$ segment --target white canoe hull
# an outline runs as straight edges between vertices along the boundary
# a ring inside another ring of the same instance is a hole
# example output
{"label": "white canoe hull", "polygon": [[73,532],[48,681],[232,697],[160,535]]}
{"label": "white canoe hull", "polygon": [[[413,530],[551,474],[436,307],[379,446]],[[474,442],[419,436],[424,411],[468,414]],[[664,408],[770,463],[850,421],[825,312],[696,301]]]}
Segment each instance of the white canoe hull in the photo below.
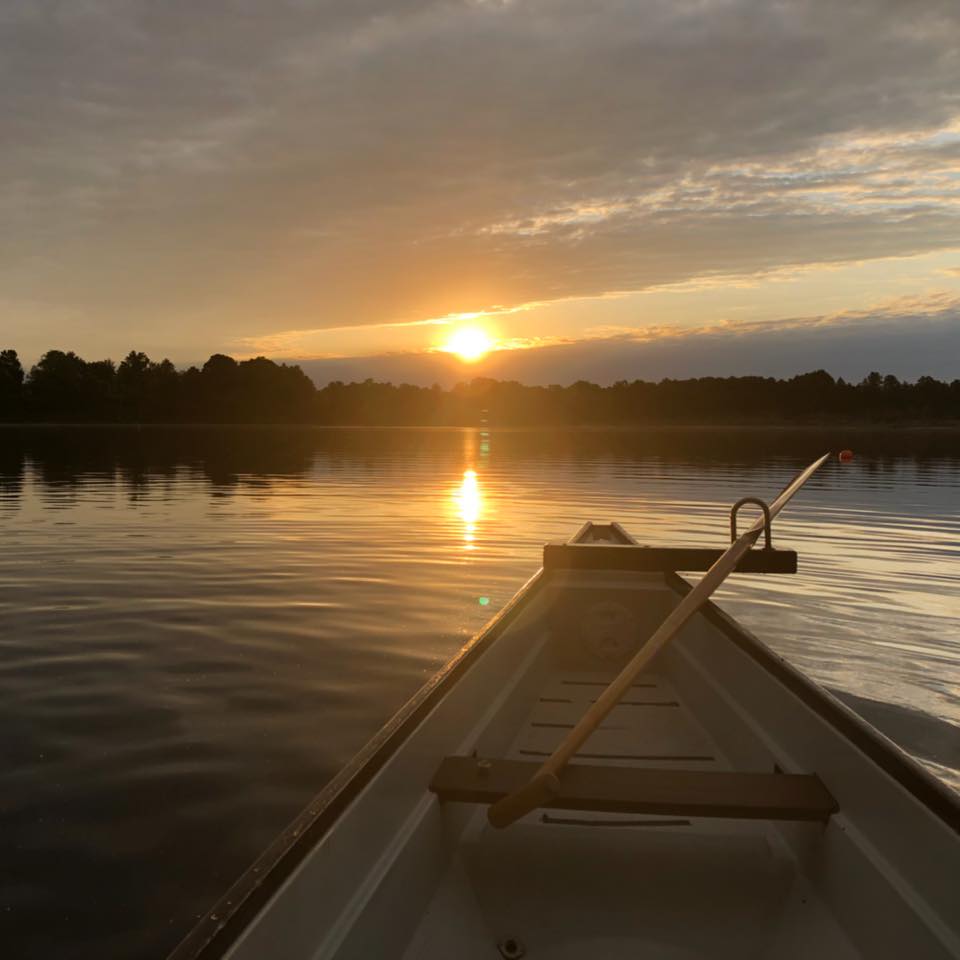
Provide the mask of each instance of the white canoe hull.
{"label": "white canoe hull", "polygon": [[618,706],[577,756],[577,763],[662,770],[816,773],[839,807],[825,822],[541,809],[503,832],[489,827],[484,805],[440,801],[428,788],[444,756],[473,756],[541,762],[622,662],[659,624],[688,588],[677,575],[610,570],[542,570],[495,620],[382,731],[176,950],[175,960],[314,960],[474,958],[509,956],[514,947],[529,958],[858,957],[960,958],[960,808],[956,796],[821,689],[795,671],[713,605],[702,610],[638,680],[637,696]]}

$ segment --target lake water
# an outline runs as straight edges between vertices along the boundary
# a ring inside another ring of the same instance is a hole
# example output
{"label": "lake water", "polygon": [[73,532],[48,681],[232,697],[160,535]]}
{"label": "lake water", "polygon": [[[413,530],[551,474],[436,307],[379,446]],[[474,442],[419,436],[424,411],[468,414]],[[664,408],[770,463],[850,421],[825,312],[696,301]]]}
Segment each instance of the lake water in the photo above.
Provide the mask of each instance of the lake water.
{"label": "lake water", "polygon": [[770,497],[828,442],[865,450],[850,465],[828,464],[775,523],[775,542],[801,552],[797,577],[738,576],[720,592],[719,602],[779,652],[844,698],[953,786],[960,786],[960,461],[950,434],[823,438],[812,432],[674,432],[486,433],[466,431],[88,430],[0,431],[0,756],[0,937],[4,956],[22,958],[160,958],[357,749],[537,568],[543,541],[568,538],[586,519],[621,521],[642,543],[722,546],[728,537],[728,506],[744,494]]}

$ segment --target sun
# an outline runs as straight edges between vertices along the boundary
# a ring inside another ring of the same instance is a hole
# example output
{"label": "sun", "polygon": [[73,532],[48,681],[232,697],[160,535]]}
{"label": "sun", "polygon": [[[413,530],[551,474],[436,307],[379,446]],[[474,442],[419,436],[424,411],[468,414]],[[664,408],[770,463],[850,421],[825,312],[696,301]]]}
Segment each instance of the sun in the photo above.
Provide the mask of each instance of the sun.
{"label": "sun", "polygon": [[475,362],[481,359],[493,348],[494,344],[489,334],[479,327],[462,327],[454,332],[449,339],[443,349],[458,356],[462,361],[470,363]]}

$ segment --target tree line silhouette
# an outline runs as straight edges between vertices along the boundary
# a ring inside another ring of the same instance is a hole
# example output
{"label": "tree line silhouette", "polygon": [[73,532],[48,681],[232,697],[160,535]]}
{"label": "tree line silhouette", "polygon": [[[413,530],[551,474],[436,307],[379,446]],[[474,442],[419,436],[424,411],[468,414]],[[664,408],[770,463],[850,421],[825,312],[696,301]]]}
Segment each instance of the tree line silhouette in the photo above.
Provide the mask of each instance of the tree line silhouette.
{"label": "tree line silhouette", "polygon": [[912,383],[873,372],[858,383],[849,383],[820,370],[785,379],[755,376],[620,382],[604,387],[581,380],[569,386],[526,386],[516,382],[477,378],[448,389],[379,382],[331,383],[318,389],[298,365],[279,364],[263,357],[240,361],[217,353],[201,366],[179,371],[168,359],[156,363],[143,353],[132,351],[118,365],[110,360],[86,361],[73,352],[50,350],[26,373],[15,350],[0,350],[0,422],[186,423],[357,425],[496,425],[511,426],[707,424],[802,422],[827,422],[837,419],[875,422],[960,420],[960,378],[948,383],[925,376]]}

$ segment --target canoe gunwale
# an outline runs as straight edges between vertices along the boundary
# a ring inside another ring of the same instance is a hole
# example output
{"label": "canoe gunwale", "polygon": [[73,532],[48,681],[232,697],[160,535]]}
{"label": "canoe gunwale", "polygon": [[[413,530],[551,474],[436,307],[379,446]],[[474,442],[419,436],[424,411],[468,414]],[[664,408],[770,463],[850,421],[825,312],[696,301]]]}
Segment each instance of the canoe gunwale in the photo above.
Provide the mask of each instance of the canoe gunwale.
{"label": "canoe gunwale", "polygon": [[510,601],[404,704],[354,756],[237,880],[167,956],[167,960],[215,960],[225,955],[275,893],[330,830],[350,804],[402,746],[436,704],[527,606],[538,593],[546,578],[544,570],[540,568],[517,592]]}
{"label": "canoe gunwale", "polygon": [[[712,601],[708,600],[700,609],[700,614],[782,685],[892,778],[921,804],[934,814],[960,836],[960,796],[904,751],[893,741],[877,730],[852,709],[788,662]],[[692,586],[679,574],[672,572],[663,575],[667,585],[682,597],[691,591]]]}

